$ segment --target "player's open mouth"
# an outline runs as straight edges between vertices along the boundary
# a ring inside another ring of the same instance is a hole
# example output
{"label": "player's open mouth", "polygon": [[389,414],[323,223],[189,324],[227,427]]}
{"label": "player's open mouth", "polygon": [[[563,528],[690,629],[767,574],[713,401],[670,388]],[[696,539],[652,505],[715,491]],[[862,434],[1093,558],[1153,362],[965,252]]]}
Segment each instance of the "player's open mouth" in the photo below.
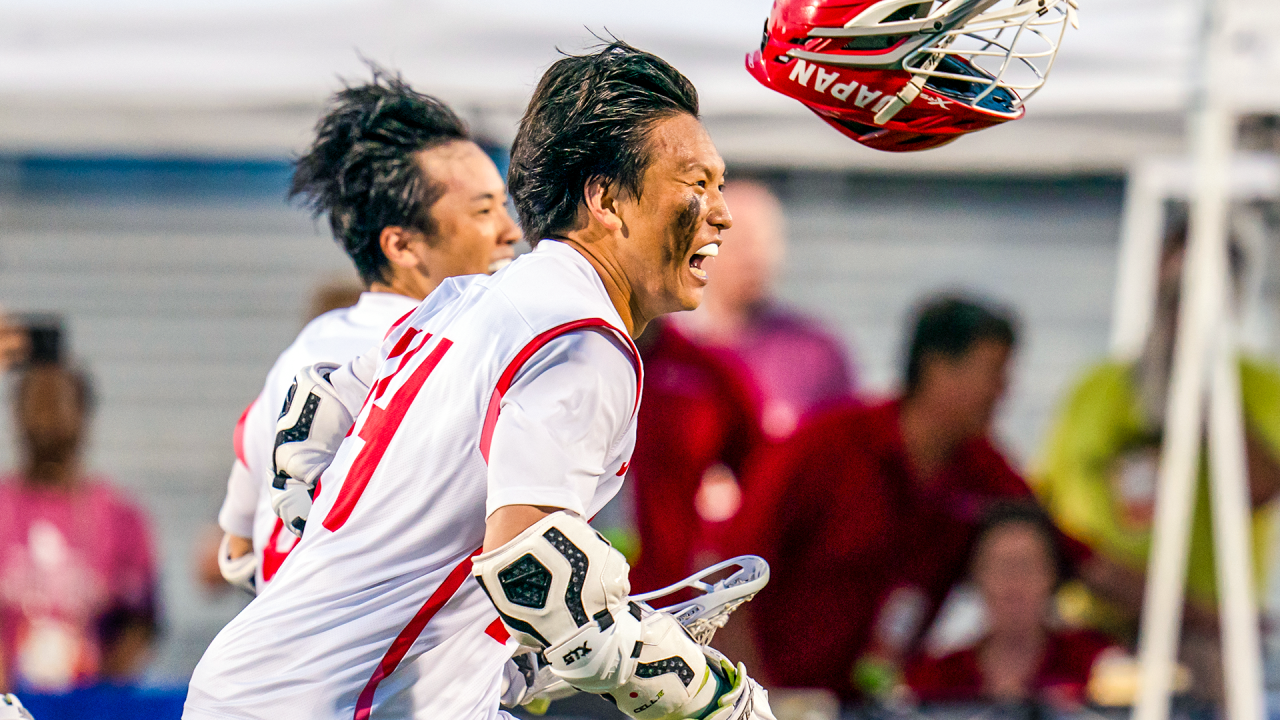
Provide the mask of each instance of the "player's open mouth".
{"label": "player's open mouth", "polygon": [[708,243],[696,251],[691,257],[689,261],[691,272],[697,279],[705,281],[707,278],[707,274],[702,265],[705,258],[718,256],[718,243]]}
{"label": "player's open mouth", "polygon": [[488,268],[488,274],[492,275],[510,264],[514,260],[511,258],[502,258],[491,262]]}

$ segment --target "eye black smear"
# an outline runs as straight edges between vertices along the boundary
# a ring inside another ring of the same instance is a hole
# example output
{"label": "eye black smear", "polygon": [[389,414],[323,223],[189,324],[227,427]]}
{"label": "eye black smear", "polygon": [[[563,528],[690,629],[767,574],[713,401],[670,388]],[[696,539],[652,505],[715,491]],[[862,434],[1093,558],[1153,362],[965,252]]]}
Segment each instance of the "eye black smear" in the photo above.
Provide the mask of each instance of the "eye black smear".
{"label": "eye black smear", "polygon": [[697,194],[688,198],[684,207],[674,216],[670,225],[669,237],[670,241],[664,252],[666,262],[673,263],[686,257],[691,249],[699,226],[702,213],[702,200]]}

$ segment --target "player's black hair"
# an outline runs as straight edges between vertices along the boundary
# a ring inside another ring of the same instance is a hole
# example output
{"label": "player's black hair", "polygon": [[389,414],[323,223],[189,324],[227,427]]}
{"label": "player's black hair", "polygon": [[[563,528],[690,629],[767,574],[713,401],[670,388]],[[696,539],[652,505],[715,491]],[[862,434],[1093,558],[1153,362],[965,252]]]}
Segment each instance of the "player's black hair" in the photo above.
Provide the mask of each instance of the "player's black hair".
{"label": "player's black hair", "polygon": [[952,359],[959,358],[969,351],[975,343],[984,340],[993,340],[1012,348],[1017,344],[1016,322],[1012,313],[1003,308],[955,295],[945,295],[927,301],[918,312],[906,359],[905,392],[908,397],[918,389],[925,358],[931,354],[940,354]]}
{"label": "player's black hair", "polygon": [[1055,573],[1055,586],[1062,583],[1072,575],[1073,571],[1069,560],[1062,546],[1059,533],[1052,520],[1042,507],[1030,500],[1005,500],[993,504],[984,512],[972,546],[972,551],[975,556],[988,536],[997,530],[1010,525],[1025,525],[1031,527],[1041,538],[1050,555],[1051,565]]}
{"label": "player's black hair", "polygon": [[647,136],[654,122],[683,112],[696,117],[699,109],[698,93],[689,80],[663,60],[616,39],[591,54],[567,56],[553,64],[542,77],[522,119],[512,148],[508,184],[526,238],[535,244],[542,238],[562,235],[575,227],[587,183],[598,179],[639,198],[643,175],[651,160]]}
{"label": "player's black hair", "polygon": [[317,217],[327,214],[334,237],[352,259],[365,285],[384,280],[388,263],[378,240],[384,227],[395,226],[418,229],[431,238],[435,230],[428,211],[444,190],[424,175],[415,157],[415,153],[452,142],[471,139],[465,123],[438,99],[416,92],[398,76],[371,64],[373,80],[359,86],[349,86],[335,95],[316,127],[316,138],[306,153],[296,160],[289,198],[301,198]]}

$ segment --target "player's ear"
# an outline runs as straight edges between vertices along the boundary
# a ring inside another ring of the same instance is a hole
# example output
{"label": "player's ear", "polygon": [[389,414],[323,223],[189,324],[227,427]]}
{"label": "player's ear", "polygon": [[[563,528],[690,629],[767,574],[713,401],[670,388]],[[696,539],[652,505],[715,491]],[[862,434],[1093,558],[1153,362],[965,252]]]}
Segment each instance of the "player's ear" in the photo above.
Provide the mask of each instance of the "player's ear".
{"label": "player's ear", "polygon": [[589,217],[594,219],[611,231],[619,231],[623,229],[625,224],[618,213],[618,208],[616,186],[600,178],[593,178],[587,182],[584,188],[584,203]]}
{"label": "player's ear", "polygon": [[379,245],[384,255],[392,265],[409,268],[417,267],[419,259],[413,251],[413,243],[421,238],[420,231],[398,226],[387,226],[382,229],[379,239]]}

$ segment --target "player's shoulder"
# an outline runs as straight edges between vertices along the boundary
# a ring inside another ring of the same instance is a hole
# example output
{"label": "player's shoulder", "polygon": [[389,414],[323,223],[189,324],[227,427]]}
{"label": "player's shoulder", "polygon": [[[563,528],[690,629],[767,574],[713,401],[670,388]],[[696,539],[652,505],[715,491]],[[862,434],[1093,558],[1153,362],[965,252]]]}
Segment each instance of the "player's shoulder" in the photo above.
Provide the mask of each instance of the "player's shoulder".
{"label": "player's shoulder", "polygon": [[584,257],[570,246],[554,240],[542,240],[534,251],[522,256],[491,278],[485,285],[505,300],[531,327],[597,315],[617,326],[621,324],[596,271]]}

